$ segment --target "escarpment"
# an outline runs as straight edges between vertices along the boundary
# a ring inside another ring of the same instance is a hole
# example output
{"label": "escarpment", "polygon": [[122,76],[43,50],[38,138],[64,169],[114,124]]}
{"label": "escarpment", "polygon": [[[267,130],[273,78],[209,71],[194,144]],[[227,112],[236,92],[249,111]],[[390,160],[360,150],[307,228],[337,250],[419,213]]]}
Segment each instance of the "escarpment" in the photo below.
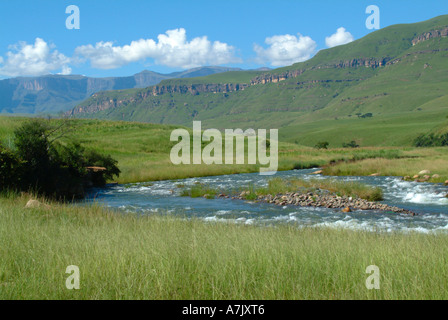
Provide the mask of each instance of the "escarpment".
{"label": "escarpment", "polygon": [[[183,94],[198,95],[204,93],[210,93],[214,94],[221,93],[228,93],[242,91],[252,86],[273,83],[278,83],[290,79],[297,78],[306,72],[321,69],[336,69],[366,67],[369,68],[378,68],[386,65],[390,58],[377,59],[369,58],[361,58],[357,59],[352,59],[326,65],[321,65],[305,69],[288,70],[280,73],[274,73],[268,72],[252,78],[249,83],[235,83],[219,84],[215,83],[205,84],[162,84],[142,89],[136,93],[119,99],[110,97],[108,92],[101,92],[93,94],[89,100],[66,113],[71,116],[86,113],[94,113],[106,110],[112,108],[116,108],[133,104],[139,104],[150,98],[167,94]],[[323,79],[310,80],[298,81],[296,85],[336,82],[357,81],[363,79],[341,79],[337,80]]]}
{"label": "escarpment", "polygon": [[448,26],[442,28],[423,33],[412,40],[412,45],[414,46],[422,42],[435,38],[441,38],[448,37]]}

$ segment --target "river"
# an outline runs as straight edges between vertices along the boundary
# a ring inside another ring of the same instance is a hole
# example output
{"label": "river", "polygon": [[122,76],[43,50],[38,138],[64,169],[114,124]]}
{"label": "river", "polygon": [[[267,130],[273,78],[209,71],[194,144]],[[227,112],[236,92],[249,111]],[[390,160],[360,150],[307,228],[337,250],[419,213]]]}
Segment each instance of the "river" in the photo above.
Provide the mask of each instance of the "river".
{"label": "river", "polygon": [[[106,188],[93,190],[86,199],[85,203],[97,202],[111,208],[126,212],[149,214],[169,215],[187,218],[195,217],[208,221],[218,221],[262,225],[293,224],[298,227],[311,226],[321,226],[359,230],[380,231],[392,232],[390,231],[431,233],[435,232],[448,233],[448,198],[444,197],[448,194],[448,187],[441,184],[420,183],[403,181],[398,177],[332,177],[347,181],[357,181],[382,188],[384,192],[384,203],[417,212],[417,216],[404,215],[379,211],[356,211],[348,213],[344,213],[336,209],[288,206],[279,206],[263,203],[256,203],[242,200],[193,198],[180,196],[181,190],[177,185],[191,186],[198,182],[227,190],[234,188],[247,186],[250,182],[258,186],[265,186],[272,177],[251,173],[164,181],[110,186]],[[308,179],[315,178],[320,179],[329,177],[308,175],[315,170],[313,169],[278,172],[274,177]]]}

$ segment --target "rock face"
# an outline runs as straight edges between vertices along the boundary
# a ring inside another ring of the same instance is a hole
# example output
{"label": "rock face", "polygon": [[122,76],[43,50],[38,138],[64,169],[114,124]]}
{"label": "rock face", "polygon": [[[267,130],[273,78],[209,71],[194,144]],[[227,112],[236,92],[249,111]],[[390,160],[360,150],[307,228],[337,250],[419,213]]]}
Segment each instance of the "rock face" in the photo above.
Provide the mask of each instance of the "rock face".
{"label": "rock face", "polygon": [[[106,92],[101,92],[93,94],[89,100],[66,113],[69,116],[74,116],[86,113],[95,113],[110,109],[122,107],[129,105],[139,105],[151,97],[174,94],[185,94],[198,95],[202,93],[228,93],[242,91],[252,86],[273,83],[278,83],[292,78],[296,78],[308,71],[323,69],[333,69],[356,68],[360,67],[377,68],[384,66],[389,62],[390,58],[386,57],[381,59],[367,58],[360,58],[320,65],[304,69],[289,70],[278,74],[269,72],[262,74],[251,79],[250,83],[231,83],[223,84],[219,83],[203,84],[164,84],[164,82],[154,86],[146,88],[134,94],[128,94],[124,92],[119,99],[110,97]],[[300,87],[312,86],[316,84],[329,84],[335,82],[339,83],[344,82],[354,82],[363,80],[361,79],[340,79],[336,80],[326,79],[299,81],[296,83]]]}
{"label": "rock face", "polygon": [[439,29],[423,33],[412,40],[412,45],[414,46],[422,42],[435,38],[448,37],[448,27],[444,27],[444,28]]}

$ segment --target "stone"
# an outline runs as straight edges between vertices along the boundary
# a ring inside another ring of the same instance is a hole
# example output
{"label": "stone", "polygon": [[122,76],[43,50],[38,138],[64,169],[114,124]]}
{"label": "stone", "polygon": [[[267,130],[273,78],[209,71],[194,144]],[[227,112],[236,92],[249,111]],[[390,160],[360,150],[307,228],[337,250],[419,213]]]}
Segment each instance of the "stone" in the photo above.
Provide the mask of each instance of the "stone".
{"label": "stone", "polygon": [[353,211],[349,208],[351,207],[347,207],[343,209],[342,210],[343,213],[348,213]]}
{"label": "stone", "polygon": [[36,200],[30,199],[27,203],[25,207],[26,208],[42,208],[49,209],[50,207],[49,205],[42,203]]}
{"label": "stone", "polygon": [[427,175],[431,173],[429,170],[423,170],[419,172],[419,175]]}
{"label": "stone", "polygon": [[443,183],[446,185],[448,185],[448,180],[447,180]]}
{"label": "stone", "polygon": [[428,175],[424,175],[423,179],[424,181],[428,181],[430,178],[430,176]]}
{"label": "stone", "polygon": [[378,173],[374,173],[369,176],[380,176],[380,174]]}
{"label": "stone", "polygon": [[419,175],[415,175],[414,174],[413,179],[418,179],[419,177]]}
{"label": "stone", "polygon": [[436,174],[434,174],[433,176],[432,174],[432,179],[436,179],[440,178],[440,175]]}
{"label": "stone", "polygon": [[315,175],[320,174],[324,173],[323,172],[323,170],[320,170],[316,171],[312,173],[310,173],[314,175],[315,173]]}

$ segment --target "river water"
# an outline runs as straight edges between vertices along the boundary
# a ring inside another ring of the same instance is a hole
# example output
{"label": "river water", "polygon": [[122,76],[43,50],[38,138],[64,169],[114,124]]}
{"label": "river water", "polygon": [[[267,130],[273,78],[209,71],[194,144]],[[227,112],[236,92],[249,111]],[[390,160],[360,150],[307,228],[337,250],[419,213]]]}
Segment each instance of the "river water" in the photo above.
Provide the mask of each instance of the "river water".
{"label": "river water", "polygon": [[[195,217],[208,221],[217,221],[264,225],[293,224],[298,227],[309,226],[322,226],[360,230],[379,231],[393,231],[406,232],[413,231],[425,233],[439,232],[448,233],[448,198],[444,197],[448,194],[448,187],[438,184],[406,182],[396,177],[331,177],[347,181],[357,181],[382,188],[384,192],[384,203],[413,211],[419,214],[415,216],[377,211],[357,211],[349,213],[342,213],[340,209],[335,209],[287,206],[279,206],[271,204],[250,202],[242,200],[193,198],[180,196],[181,190],[177,185],[192,186],[198,182],[226,190],[246,186],[251,183],[257,186],[266,186],[268,181],[271,177],[252,173],[246,174],[228,175],[165,181],[111,186],[107,188],[94,190],[86,199],[87,203],[95,201],[108,207],[127,212],[178,216],[186,218]],[[329,178],[322,176],[313,176],[309,175],[314,169],[278,172],[274,177],[307,179],[316,178]]]}

